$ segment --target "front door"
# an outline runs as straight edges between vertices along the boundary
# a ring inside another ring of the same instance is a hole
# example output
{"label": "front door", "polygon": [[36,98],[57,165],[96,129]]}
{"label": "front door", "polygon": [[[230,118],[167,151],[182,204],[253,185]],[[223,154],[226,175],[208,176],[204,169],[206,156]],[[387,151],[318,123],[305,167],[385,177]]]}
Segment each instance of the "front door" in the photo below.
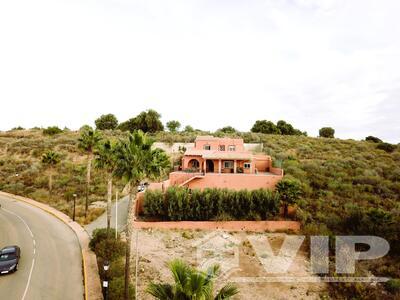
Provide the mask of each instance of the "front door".
{"label": "front door", "polygon": [[214,172],[214,162],[211,160],[206,160],[206,172]]}

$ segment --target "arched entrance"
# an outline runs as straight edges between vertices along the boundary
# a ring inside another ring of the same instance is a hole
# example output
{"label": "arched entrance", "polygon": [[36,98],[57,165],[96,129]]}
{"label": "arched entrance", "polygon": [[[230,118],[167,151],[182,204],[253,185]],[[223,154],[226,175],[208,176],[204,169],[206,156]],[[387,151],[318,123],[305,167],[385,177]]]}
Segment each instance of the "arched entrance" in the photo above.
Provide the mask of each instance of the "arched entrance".
{"label": "arched entrance", "polygon": [[214,172],[214,162],[211,160],[206,160],[206,172]]}
{"label": "arched entrance", "polygon": [[188,163],[188,166],[190,169],[197,170],[199,169],[200,165],[199,161],[195,159],[191,159]]}

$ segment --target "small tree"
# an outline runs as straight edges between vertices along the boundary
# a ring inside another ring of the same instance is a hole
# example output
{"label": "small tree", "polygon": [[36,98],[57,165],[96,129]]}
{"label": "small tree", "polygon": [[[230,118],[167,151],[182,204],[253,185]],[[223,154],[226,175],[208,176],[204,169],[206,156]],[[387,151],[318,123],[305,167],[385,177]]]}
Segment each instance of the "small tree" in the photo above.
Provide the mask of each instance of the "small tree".
{"label": "small tree", "polygon": [[186,127],[185,125],[184,132],[194,132],[195,131],[193,127],[189,125],[187,125]]}
{"label": "small tree", "polygon": [[237,131],[234,127],[230,126],[226,126],[224,127],[219,129],[218,131],[229,134],[230,133],[236,133]]}
{"label": "small tree", "polygon": [[89,126],[85,126],[81,132],[81,134],[78,140],[78,148],[86,152],[87,156],[87,170],[86,179],[85,202],[85,218],[87,215],[89,199],[89,193],[91,178],[91,168],[93,157],[93,152],[95,148],[101,139],[101,135],[98,131],[94,130]]}
{"label": "small tree", "polygon": [[239,293],[238,288],[232,284],[228,284],[224,286],[214,295],[214,282],[220,273],[220,268],[217,264],[210,267],[205,271],[199,271],[189,266],[184,262],[178,259],[170,262],[169,267],[174,279],[174,284],[152,283],[149,284],[146,291],[157,299],[162,300],[176,299],[187,300],[197,299],[210,300],[225,300],[230,298]]}
{"label": "small tree", "polygon": [[281,133],[279,129],[273,122],[265,120],[257,120],[253,126],[251,130],[251,132],[269,134],[279,134]]}
{"label": "small tree", "polygon": [[101,115],[98,119],[95,120],[96,129],[101,130],[114,130],[118,125],[118,121],[114,114],[106,114],[105,115]]}
{"label": "small tree", "polygon": [[167,127],[170,132],[177,132],[181,126],[180,122],[176,120],[170,120],[172,121],[168,121],[166,124]]}
{"label": "small tree", "polygon": [[335,130],[333,128],[329,127],[324,127],[319,130],[319,136],[321,137],[330,138],[334,138]]}
{"label": "small tree", "polygon": [[49,191],[49,197],[50,201],[52,199],[52,195],[53,179],[54,168],[60,161],[60,155],[56,152],[50,150],[48,151],[42,155],[42,164],[44,164],[48,170],[49,174],[49,181],[48,185]]}
{"label": "small tree", "polygon": [[301,185],[297,180],[284,178],[279,182],[278,183],[276,187],[282,204],[284,208],[284,217],[286,218],[288,214],[288,206],[294,204],[299,200],[302,193],[302,189]]}

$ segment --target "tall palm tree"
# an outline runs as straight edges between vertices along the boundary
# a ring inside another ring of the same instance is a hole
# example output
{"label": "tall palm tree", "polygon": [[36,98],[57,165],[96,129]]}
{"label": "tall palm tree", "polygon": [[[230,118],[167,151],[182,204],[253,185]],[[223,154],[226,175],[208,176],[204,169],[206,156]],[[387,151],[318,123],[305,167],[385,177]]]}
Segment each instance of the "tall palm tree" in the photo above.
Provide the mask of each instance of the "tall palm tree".
{"label": "tall palm tree", "polygon": [[49,174],[49,181],[48,185],[49,189],[49,197],[50,201],[52,199],[52,195],[53,179],[54,168],[60,161],[60,157],[59,153],[58,153],[51,150],[48,151],[42,155],[42,164],[44,164],[48,170]]}
{"label": "tall palm tree", "polygon": [[[129,135],[126,140],[121,140],[117,149],[117,166],[115,172],[117,177],[125,179],[129,186],[128,220],[133,220],[133,216],[134,198],[137,185],[146,178],[151,178],[161,176],[168,165],[169,167],[169,160],[167,155],[160,150],[152,149],[153,141],[145,134],[141,131],[136,131]],[[130,268],[131,242],[131,235],[132,237],[130,226],[127,226],[126,233],[127,240],[125,270],[125,284],[124,299],[129,300],[129,286],[130,276],[129,272]],[[136,282],[137,280],[137,270],[135,270],[136,274]]]}
{"label": "tall palm tree", "polygon": [[177,299],[182,300],[220,300],[229,299],[240,292],[234,284],[228,284],[224,286],[214,295],[214,282],[220,273],[220,269],[218,265],[214,265],[210,267],[205,271],[199,271],[189,266],[184,262],[178,259],[169,263],[169,267],[174,279],[174,284],[150,283],[147,288],[146,292],[160,300],[173,300]]}
{"label": "tall palm tree", "polygon": [[110,140],[107,140],[103,143],[98,145],[94,151],[95,159],[95,167],[101,169],[105,170],[107,173],[107,232],[109,232],[111,219],[111,208],[112,194],[113,178],[117,163],[116,156],[116,145],[112,144]]}
{"label": "tall palm tree", "polygon": [[93,157],[93,152],[96,146],[100,142],[101,138],[100,134],[97,130],[93,130],[90,126],[86,126],[82,131],[80,136],[78,140],[78,148],[86,152],[87,156],[87,173],[86,178],[85,201],[85,217],[87,216],[89,197],[89,193],[91,178],[91,168]]}

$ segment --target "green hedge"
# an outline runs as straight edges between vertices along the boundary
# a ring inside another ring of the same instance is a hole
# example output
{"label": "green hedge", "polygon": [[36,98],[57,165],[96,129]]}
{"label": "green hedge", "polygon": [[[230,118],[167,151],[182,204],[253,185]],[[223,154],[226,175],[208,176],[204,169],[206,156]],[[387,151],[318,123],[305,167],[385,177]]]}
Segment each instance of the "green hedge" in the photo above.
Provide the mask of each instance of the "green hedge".
{"label": "green hedge", "polygon": [[177,221],[186,220],[224,220],[228,219],[241,220],[266,220],[276,216],[279,212],[279,197],[277,193],[265,189],[261,189],[250,191],[247,190],[233,191],[225,189],[208,189],[200,190],[196,189],[192,190],[182,187],[171,187],[163,194],[161,191],[147,190],[145,194],[144,203],[144,213],[146,216],[159,218],[165,220]]}

